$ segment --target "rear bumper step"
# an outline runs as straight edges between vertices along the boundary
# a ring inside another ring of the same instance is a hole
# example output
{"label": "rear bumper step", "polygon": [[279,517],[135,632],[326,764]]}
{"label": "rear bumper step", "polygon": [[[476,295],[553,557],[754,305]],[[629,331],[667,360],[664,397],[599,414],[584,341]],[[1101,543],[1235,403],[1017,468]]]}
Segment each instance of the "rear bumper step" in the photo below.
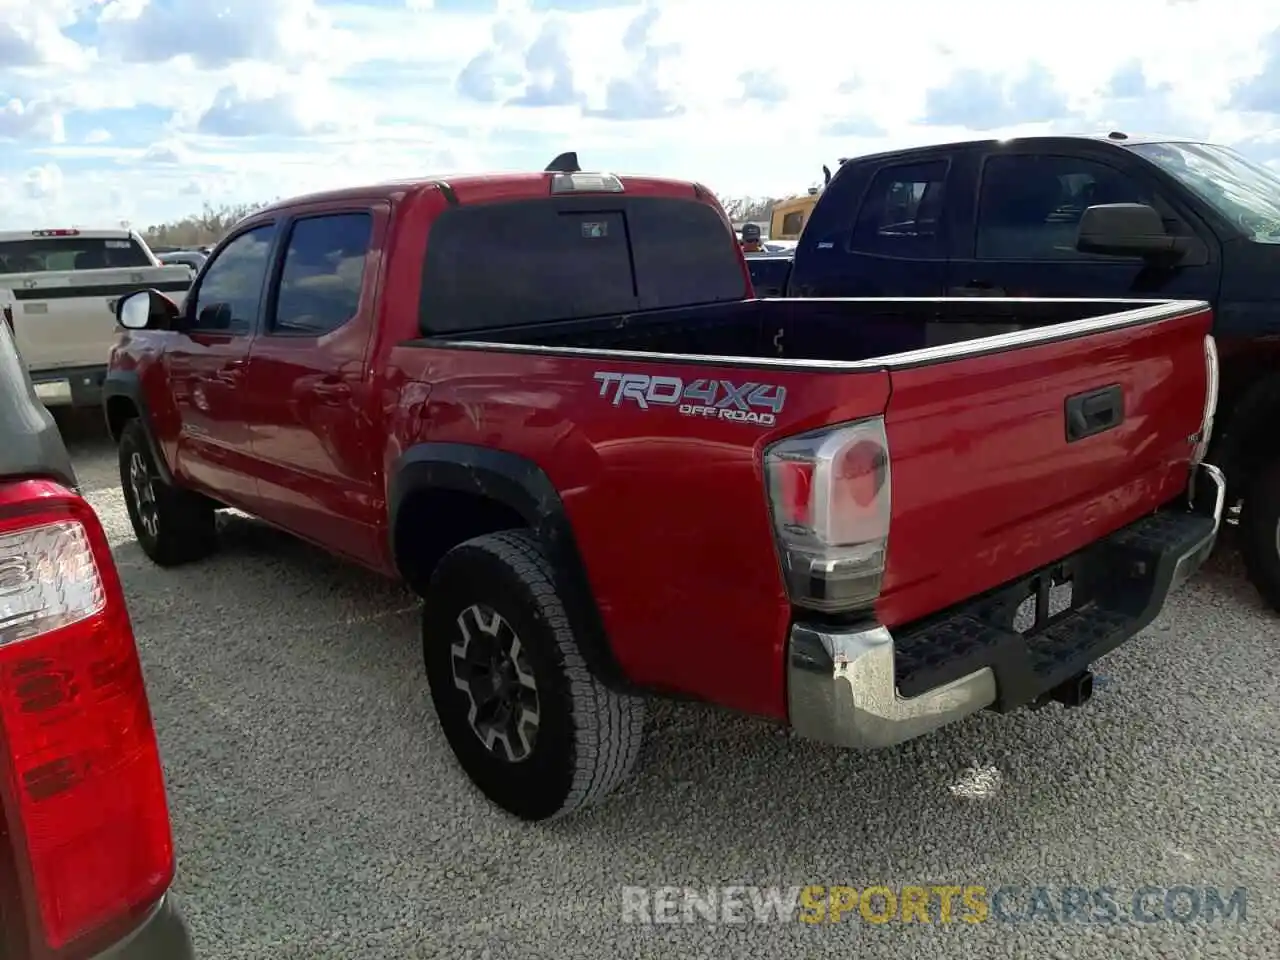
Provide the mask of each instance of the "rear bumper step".
{"label": "rear bumper step", "polygon": [[[1052,700],[1084,702],[1077,693],[1087,685],[1088,666],[1145,628],[1158,615],[1168,595],[1193,575],[1212,551],[1222,521],[1226,484],[1219,469],[1202,463],[1191,489],[1191,502],[1187,507],[1166,509],[1143,518],[1074,555],[1005,586],[894,633],[875,623],[845,628],[799,623],[792,627],[788,648],[788,708],[790,724],[802,736],[852,748],[878,748],[906,741],[987,707],[1003,712]],[[1051,585],[1071,582],[1070,607],[1050,616],[1048,600]],[[1015,629],[1015,611],[1038,596],[1036,624],[1022,633]]]}

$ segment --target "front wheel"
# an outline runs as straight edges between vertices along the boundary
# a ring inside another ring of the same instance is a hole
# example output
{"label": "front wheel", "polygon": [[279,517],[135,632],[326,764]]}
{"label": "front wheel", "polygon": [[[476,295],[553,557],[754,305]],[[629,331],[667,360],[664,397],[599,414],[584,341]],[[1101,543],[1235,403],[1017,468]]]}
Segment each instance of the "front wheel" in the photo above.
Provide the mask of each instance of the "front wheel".
{"label": "front wheel", "polygon": [[552,567],[537,539],[527,531],[509,531],[475,538],[451,550],[437,566],[426,594],[423,627],[424,659],[433,702],[445,737],[464,772],[494,804],[524,820],[539,821],[559,817],[604,798],[632,772],[641,745],[645,714],[643,700],[607,689],[588,670],[554,584]]}
{"label": "front wheel", "polygon": [[1240,520],[1243,556],[1249,579],[1272,609],[1280,613],[1280,457],[1259,470],[1247,485]]}
{"label": "front wheel", "polygon": [[151,453],[144,427],[134,418],[123,428],[118,449],[120,477],[126,508],[139,545],[148,558],[159,566],[171,567],[201,559],[216,549],[216,515],[212,504],[197,494],[171,486],[162,479]]}

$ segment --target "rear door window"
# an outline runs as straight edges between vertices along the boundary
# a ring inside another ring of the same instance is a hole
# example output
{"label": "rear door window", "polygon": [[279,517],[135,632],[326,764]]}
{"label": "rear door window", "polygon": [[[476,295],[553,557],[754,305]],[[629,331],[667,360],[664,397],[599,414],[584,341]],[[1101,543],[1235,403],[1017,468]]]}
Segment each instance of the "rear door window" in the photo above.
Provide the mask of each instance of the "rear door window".
{"label": "rear door window", "polygon": [[712,207],[700,203],[659,198],[576,197],[465,206],[446,211],[431,227],[424,263],[421,298],[421,328],[424,335],[440,335],[742,298],[746,288],[731,232]]}
{"label": "rear door window", "polygon": [[268,322],[268,333],[274,335],[322,336],[345,324],[358,311],[363,285],[364,269],[372,231],[372,216],[365,211],[307,217],[294,222],[284,259],[275,307]]}
{"label": "rear door window", "polygon": [[942,219],[944,194],[949,165],[944,159],[884,168],[877,172],[859,209],[852,240],[852,249],[859,252],[898,257],[925,258],[943,255]]}

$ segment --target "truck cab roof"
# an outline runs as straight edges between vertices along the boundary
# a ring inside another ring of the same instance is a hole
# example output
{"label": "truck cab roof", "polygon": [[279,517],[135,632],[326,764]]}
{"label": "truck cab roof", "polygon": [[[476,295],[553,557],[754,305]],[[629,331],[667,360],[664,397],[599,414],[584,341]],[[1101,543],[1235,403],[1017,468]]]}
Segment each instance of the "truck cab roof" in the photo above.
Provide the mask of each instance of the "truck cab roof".
{"label": "truck cab roof", "polygon": [[376,199],[391,200],[401,199],[433,189],[440,189],[453,198],[450,202],[484,202],[500,200],[513,200],[550,192],[556,176],[580,177],[585,185],[592,178],[611,178],[621,186],[621,192],[646,195],[707,197],[711,195],[705,186],[691,181],[598,172],[576,171],[570,173],[544,171],[540,172],[498,172],[456,175],[427,175],[315,192],[275,202],[255,212],[251,217],[257,218],[302,206]]}
{"label": "truck cab roof", "polygon": [[846,166],[850,162],[861,164],[871,161],[930,154],[934,152],[967,148],[981,148],[999,145],[1039,145],[1043,146],[1077,144],[1084,142],[1106,143],[1118,147],[1126,147],[1154,143],[1195,143],[1200,141],[1194,138],[1148,134],[1131,134],[1119,131],[1112,131],[1107,133],[1042,135],[1006,138],[986,138],[936,143],[861,155],[841,165]]}

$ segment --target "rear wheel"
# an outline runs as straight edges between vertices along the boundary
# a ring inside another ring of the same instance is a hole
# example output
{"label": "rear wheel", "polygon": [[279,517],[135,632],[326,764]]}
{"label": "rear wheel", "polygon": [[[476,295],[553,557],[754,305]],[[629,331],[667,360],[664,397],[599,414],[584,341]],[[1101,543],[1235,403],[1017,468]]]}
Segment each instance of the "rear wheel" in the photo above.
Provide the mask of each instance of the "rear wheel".
{"label": "rear wheel", "polygon": [[174,566],[204,558],[216,550],[216,518],[214,506],[198,494],[169,485],[161,477],[151,453],[144,427],[135,418],[126,424],[121,435],[118,452],[121,481],[127,511],[139,545],[148,558],[160,566]]}
{"label": "rear wheel", "polygon": [[1259,470],[1247,485],[1240,519],[1243,557],[1250,580],[1265,600],[1275,611],[1280,612],[1280,457]]}
{"label": "rear wheel", "polygon": [[492,802],[523,820],[538,821],[558,817],[604,798],[631,773],[640,750],[644,720],[644,701],[608,690],[588,670],[554,585],[552,567],[535,536],[525,531],[511,531],[474,538],[453,549],[440,562],[427,589],[423,627],[424,657],[432,698],[445,736],[462,769]]}

